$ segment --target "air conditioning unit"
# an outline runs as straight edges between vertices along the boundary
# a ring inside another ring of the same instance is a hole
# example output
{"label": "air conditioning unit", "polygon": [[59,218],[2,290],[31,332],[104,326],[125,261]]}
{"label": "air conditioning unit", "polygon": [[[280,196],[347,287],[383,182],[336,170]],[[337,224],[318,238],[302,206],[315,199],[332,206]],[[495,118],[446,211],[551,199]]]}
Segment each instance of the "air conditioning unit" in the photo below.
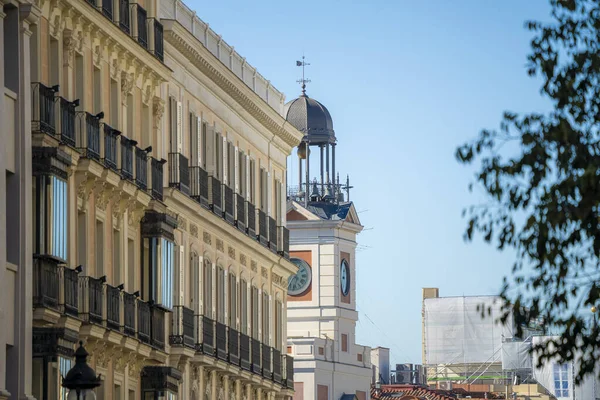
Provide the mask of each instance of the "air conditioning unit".
{"label": "air conditioning unit", "polygon": [[439,389],[442,390],[451,391],[452,389],[452,382],[450,381],[441,381],[443,382],[439,382]]}
{"label": "air conditioning unit", "polygon": [[395,380],[397,384],[414,384],[413,374],[414,376],[413,365],[411,364],[396,364],[396,368],[395,375],[396,379]]}

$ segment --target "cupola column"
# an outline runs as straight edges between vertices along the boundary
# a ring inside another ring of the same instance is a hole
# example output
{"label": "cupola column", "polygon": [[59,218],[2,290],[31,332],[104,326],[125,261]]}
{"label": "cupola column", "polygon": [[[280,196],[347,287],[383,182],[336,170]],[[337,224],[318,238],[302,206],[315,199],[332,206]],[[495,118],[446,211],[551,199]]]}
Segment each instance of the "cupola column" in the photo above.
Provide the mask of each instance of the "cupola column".
{"label": "cupola column", "polygon": [[329,175],[330,169],[330,155],[329,144],[326,144],[326,182],[329,187],[330,183],[330,173]]}
{"label": "cupola column", "polygon": [[303,182],[303,175],[302,170],[303,172],[302,163],[302,158],[298,157],[299,167],[299,185],[298,189],[301,193],[302,190]]}
{"label": "cupola column", "polygon": [[331,144],[332,148],[332,175],[334,182],[334,196],[335,196],[337,192],[337,188],[335,180],[336,175],[335,162],[335,150],[336,144],[334,143]]}
{"label": "cupola column", "polygon": [[310,151],[309,143],[310,142],[306,141],[306,181],[305,186],[306,184],[305,197],[305,208],[308,204],[310,187],[310,165],[309,161]]}
{"label": "cupola column", "polygon": [[322,143],[320,146],[320,179],[321,191],[321,195],[325,194],[324,193],[324,146]]}

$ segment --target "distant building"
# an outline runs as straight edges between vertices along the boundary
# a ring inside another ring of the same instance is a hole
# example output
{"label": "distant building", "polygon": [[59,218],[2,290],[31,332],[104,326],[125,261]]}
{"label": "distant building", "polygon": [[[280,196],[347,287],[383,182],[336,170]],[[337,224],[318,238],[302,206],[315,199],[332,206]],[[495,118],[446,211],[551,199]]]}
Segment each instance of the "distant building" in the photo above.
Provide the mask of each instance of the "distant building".
{"label": "distant building", "polygon": [[390,367],[390,349],[383,347],[372,348],[371,351],[372,379],[371,382],[374,386],[378,381],[382,384],[388,384],[391,382]]}

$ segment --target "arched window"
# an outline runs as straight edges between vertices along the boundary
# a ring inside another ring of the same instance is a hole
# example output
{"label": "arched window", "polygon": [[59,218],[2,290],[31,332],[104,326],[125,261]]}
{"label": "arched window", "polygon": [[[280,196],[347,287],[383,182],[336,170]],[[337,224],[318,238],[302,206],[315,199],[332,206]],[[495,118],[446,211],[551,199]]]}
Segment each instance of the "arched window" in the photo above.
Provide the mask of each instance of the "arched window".
{"label": "arched window", "polygon": [[212,264],[209,258],[205,258],[204,262],[203,275],[203,279],[204,283],[203,288],[203,311],[204,315],[211,319],[213,318],[212,305]]}

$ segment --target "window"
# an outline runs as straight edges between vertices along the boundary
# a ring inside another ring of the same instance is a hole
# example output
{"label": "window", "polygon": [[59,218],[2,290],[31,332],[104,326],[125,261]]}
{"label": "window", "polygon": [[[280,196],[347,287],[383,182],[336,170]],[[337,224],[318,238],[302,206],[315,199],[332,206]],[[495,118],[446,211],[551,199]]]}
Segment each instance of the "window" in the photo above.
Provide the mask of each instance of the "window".
{"label": "window", "polygon": [[229,278],[229,327],[235,329],[236,329],[237,307],[237,291],[236,276],[230,273]]}
{"label": "window", "polygon": [[119,128],[118,115],[118,110],[120,103],[118,100],[119,87],[117,81],[111,78],[110,83],[110,124],[113,128],[117,129]]}
{"label": "window", "polygon": [[67,258],[67,206],[68,202],[67,195],[67,181],[54,176],[39,175],[33,182],[34,188],[34,203],[36,219],[35,240],[35,251],[39,254],[48,254],[66,260]]}
{"label": "window", "polygon": [[249,201],[255,205],[256,205],[256,174],[255,161],[251,159],[249,162],[250,166],[250,197]]}
{"label": "window", "polygon": [[201,161],[201,165],[205,171],[207,168],[207,125],[205,122],[201,124],[201,155],[200,153]]}
{"label": "window", "polygon": [[217,321],[224,324],[226,322],[225,319],[225,271],[220,266],[217,271]]}
{"label": "window", "polygon": [[161,263],[162,265],[162,279],[160,304],[169,309],[171,309],[173,305],[173,297],[174,255],[174,243],[161,237],[162,257]]}
{"label": "window", "polygon": [[246,199],[246,172],[245,174],[246,166],[246,157],[243,151],[238,151],[238,169],[237,173],[238,179],[238,185],[239,189],[238,193],[242,195]]}
{"label": "window", "polygon": [[343,352],[347,352],[348,350],[348,335],[346,334],[342,334],[341,337],[341,351]]}
{"label": "window", "polygon": [[267,172],[264,168],[260,168],[260,208],[263,212],[267,212],[267,205],[268,199],[267,201],[268,192],[267,188],[268,176]]}
{"label": "window", "polygon": [[132,293],[140,286],[137,286],[135,281],[136,277],[136,273],[135,272],[136,268],[135,261],[135,244],[134,239],[128,238],[127,243],[127,252],[128,252],[127,256],[128,260],[127,266],[128,280],[128,290]]}
{"label": "window", "polygon": [[215,133],[215,144],[214,148],[215,152],[214,173],[215,177],[219,180],[223,181],[223,139],[221,133]]}
{"label": "window", "polygon": [[102,111],[102,92],[101,73],[101,69],[93,67],[93,84],[94,88],[93,93],[93,113],[96,114]]}
{"label": "window", "polygon": [[87,214],[84,212],[78,212],[77,219],[77,236],[78,254],[77,261],[78,265],[87,265],[87,237],[88,237],[86,229],[87,225]]}
{"label": "window", "polygon": [[211,319],[213,318],[212,311],[212,264],[209,259],[205,259],[204,263],[203,274],[203,279],[204,283],[203,290],[203,305],[204,315]]}
{"label": "window", "polygon": [[113,266],[112,275],[112,280],[114,286],[118,285],[122,283],[121,270],[121,238],[120,231],[116,229],[113,229],[113,255],[112,268]]}
{"label": "window", "polygon": [[235,188],[235,147],[231,142],[227,142],[227,185],[231,188]]}
{"label": "window", "polygon": [[247,308],[248,302],[248,288],[246,280],[242,280],[240,287],[240,330],[242,334],[248,334],[248,319],[247,315],[248,307]]}
{"label": "window", "polygon": [[281,212],[282,204],[282,185],[280,181],[276,180],[275,181],[275,201],[274,214],[274,218],[278,226],[284,225],[282,223],[283,218],[282,217],[282,210]]}
{"label": "window", "polygon": [[252,285],[251,300],[251,328],[252,338],[259,340],[258,317],[259,299],[259,295],[258,288]]}
{"label": "window", "polygon": [[554,390],[556,398],[569,398],[569,387],[568,368],[568,364],[553,364],[554,380]]}
{"label": "window", "polygon": [[263,335],[262,342],[268,345],[270,342],[269,337],[270,331],[269,326],[270,328],[270,307],[269,294],[263,291],[262,314],[262,337]]}
{"label": "window", "polygon": [[104,223],[100,220],[96,220],[95,241],[95,260],[96,258],[95,271],[98,276],[105,275],[104,256],[105,251],[104,246]]}
{"label": "window", "polygon": [[172,153],[181,153],[183,148],[182,137],[182,103],[175,100],[176,99],[170,96],[169,103],[170,125],[170,148]]}
{"label": "window", "polygon": [[190,166],[202,166],[202,155],[201,138],[203,126],[201,122],[201,118],[192,113],[189,113],[189,121],[190,143]]}
{"label": "window", "polygon": [[164,238],[156,237],[148,237],[143,240],[142,262],[144,266],[143,271],[143,296],[146,301],[151,300],[169,309],[173,307],[174,247],[174,243]]}
{"label": "window", "polygon": [[276,301],[275,306],[275,342],[274,347],[280,350],[282,347],[282,342],[283,320],[283,314],[282,305],[281,301]]}

